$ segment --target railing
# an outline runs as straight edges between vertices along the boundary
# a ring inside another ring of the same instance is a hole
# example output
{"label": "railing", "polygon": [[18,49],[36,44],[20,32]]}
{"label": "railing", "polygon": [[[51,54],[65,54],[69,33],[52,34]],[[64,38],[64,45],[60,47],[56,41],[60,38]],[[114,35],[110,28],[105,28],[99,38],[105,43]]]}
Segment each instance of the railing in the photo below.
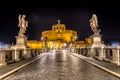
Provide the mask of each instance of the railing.
{"label": "railing", "polygon": [[[81,55],[88,57],[92,57],[99,60],[104,61],[110,62],[118,65],[119,67],[120,65],[120,48],[118,47],[93,47],[95,48],[91,47],[89,48],[82,48],[68,49],[72,52],[75,52]],[[48,49],[35,48],[35,49],[30,48],[27,48],[23,49],[0,49],[0,65],[6,65],[10,63],[16,62],[26,59],[33,57],[34,57],[41,54],[45,52],[47,52],[50,50]]]}
{"label": "railing", "polygon": [[33,57],[34,57],[41,54],[45,52],[47,52],[50,50],[48,49],[46,49],[46,51],[44,49],[38,48],[33,49],[31,48],[27,48],[23,49],[0,49],[0,65],[6,65],[10,63],[16,62],[26,59]]}
{"label": "railing", "polygon": [[99,60],[104,61],[110,62],[118,65],[119,67],[120,65],[120,47],[90,47],[88,48],[77,48],[72,52],[74,52],[87,57],[92,57]]}

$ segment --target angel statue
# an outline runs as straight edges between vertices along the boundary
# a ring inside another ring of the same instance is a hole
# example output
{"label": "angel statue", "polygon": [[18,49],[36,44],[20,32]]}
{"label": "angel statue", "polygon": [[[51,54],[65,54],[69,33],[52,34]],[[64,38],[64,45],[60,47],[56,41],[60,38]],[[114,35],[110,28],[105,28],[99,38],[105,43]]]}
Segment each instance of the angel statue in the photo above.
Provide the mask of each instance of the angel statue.
{"label": "angel statue", "polygon": [[91,19],[89,20],[90,22],[90,26],[93,31],[95,35],[99,35],[100,33],[100,29],[98,29],[99,25],[98,24],[97,16],[94,14],[93,14]]}
{"label": "angel statue", "polygon": [[18,27],[20,27],[19,34],[21,35],[22,34],[23,35],[25,33],[26,29],[27,26],[28,28],[28,21],[25,20],[26,16],[27,15],[22,15],[20,14],[18,18],[19,22]]}

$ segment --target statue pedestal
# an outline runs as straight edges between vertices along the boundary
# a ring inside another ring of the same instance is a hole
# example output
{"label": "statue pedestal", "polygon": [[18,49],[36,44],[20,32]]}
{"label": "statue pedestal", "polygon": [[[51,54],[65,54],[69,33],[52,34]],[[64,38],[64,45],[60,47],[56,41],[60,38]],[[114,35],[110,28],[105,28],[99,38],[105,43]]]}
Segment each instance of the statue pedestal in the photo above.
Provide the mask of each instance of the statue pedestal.
{"label": "statue pedestal", "polygon": [[91,36],[92,38],[92,43],[93,44],[89,45],[90,50],[88,56],[95,57],[96,53],[96,48],[102,48],[106,46],[103,44],[101,39],[101,35],[95,35],[95,34]]}
{"label": "statue pedestal", "polygon": [[26,41],[27,43],[27,37],[25,36],[15,36],[16,38],[16,45],[12,47],[15,48],[27,48]]}
{"label": "statue pedestal", "polygon": [[92,38],[92,43],[90,47],[103,47],[106,46],[102,43],[101,36],[102,35],[94,35],[93,33]]}

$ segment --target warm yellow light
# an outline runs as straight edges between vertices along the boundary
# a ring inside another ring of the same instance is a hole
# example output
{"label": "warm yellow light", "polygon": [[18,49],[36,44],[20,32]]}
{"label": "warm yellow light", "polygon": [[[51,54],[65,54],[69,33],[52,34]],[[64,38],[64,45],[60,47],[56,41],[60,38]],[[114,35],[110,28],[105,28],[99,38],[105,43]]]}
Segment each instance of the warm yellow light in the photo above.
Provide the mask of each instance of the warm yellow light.
{"label": "warm yellow light", "polygon": [[[76,40],[77,36],[77,32],[73,30],[66,30],[66,28],[65,24],[61,24],[59,20],[58,23],[59,24],[55,24],[52,26],[52,30],[47,30],[42,32],[42,34],[41,41],[31,41],[33,40],[27,41],[27,45],[32,48],[41,48],[45,46],[47,46],[49,48],[62,48],[66,46],[66,41],[67,43],[74,42]],[[47,38],[47,40],[44,40],[44,38]]]}

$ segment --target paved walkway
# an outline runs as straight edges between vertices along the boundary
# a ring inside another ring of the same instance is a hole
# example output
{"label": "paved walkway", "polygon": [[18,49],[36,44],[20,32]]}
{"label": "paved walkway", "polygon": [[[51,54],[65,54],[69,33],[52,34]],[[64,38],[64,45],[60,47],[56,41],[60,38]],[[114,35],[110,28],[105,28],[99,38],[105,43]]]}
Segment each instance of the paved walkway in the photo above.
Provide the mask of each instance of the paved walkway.
{"label": "paved walkway", "polygon": [[[93,65],[111,74],[119,78],[120,78],[120,66],[117,66],[116,64],[100,61],[96,60],[92,58],[87,57],[80,55],[79,55],[75,53],[70,53],[73,55],[84,60]],[[46,54],[40,54],[42,55],[38,56],[25,60],[20,61],[16,63],[8,64],[10,65],[0,66],[0,80],[9,75],[16,71],[17,71],[23,67],[26,67],[24,66],[28,65],[33,62],[39,59],[40,58],[44,57]]]}
{"label": "paved walkway", "polygon": [[24,67],[37,60],[45,56],[47,54],[39,54],[41,55],[30,58],[26,60],[24,60],[14,63],[2,66],[0,66],[0,80],[1,80],[5,77],[8,76],[13,73]]}
{"label": "paved walkway", "polygon": [[75,53],[70,53],[73,55],[82,59],[95,66],[113,75],[119,78],[120,78],[120,66],[117,66],[117,64],[115,64],[107,62],[100,61],[92,58],[83,56]]}

